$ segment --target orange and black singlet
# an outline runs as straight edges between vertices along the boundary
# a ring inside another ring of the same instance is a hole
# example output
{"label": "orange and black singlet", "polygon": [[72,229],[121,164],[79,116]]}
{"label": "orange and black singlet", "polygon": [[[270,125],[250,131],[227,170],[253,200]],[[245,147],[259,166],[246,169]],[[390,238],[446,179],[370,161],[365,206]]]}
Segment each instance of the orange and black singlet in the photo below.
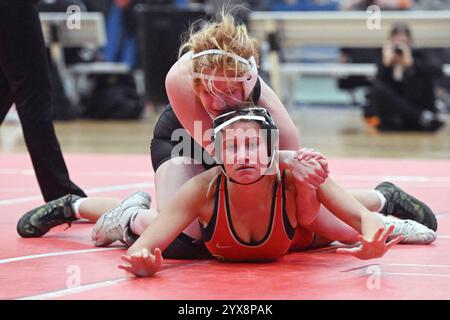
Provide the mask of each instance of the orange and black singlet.
{"label": "orange and black singlet", "polygon": [[295,231],[289,221],[285,205],[286,200],[285,187],[285,172],[283,172],[282,178],[275,181],[272,197],[272,202],[269,226],[264,236],[260,241],[254,242],[246,242],[239,238],[234,228],[231,219],[226,177],[221,173],[217,179],[214,210],[210,221],[207,226],[202,228],[203,239],[208,249],[212,255],[221,260],[230,261],[262,261],[273,260],[283,255],[289,250]]}

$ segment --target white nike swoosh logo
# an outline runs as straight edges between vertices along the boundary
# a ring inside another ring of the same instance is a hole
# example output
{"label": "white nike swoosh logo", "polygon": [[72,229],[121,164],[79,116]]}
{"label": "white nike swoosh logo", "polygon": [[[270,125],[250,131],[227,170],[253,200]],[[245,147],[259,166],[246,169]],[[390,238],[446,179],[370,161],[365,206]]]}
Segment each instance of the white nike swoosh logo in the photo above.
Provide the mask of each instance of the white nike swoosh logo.
{"label": "white nike swoosh logo", "polygon": [[222,245],[218,243],[216,243],[216,247],[220,249],[225,249],[232,248],[235,246],[226,245]]}

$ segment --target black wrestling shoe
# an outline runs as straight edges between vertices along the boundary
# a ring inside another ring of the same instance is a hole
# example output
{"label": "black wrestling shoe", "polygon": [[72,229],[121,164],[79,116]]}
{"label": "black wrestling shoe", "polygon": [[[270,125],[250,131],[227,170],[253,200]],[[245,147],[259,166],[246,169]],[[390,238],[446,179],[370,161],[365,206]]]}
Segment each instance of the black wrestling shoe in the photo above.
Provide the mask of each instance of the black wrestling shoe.
{"label": "black wrestling shoe", "polygon": [[72,204],[82,197],[75,195],[69,194],[57,199],[49,202],[41,206],[26,213],[18,222],[17,227],[17,231],[21,237],[25,238],[40,237],[46,234],[51,229],[56,226],[66,223],[70,226],[72,221],[76,220],[72,207]]}
{"label": "black wrestling shoe", "polygon": [[435,231],[437,230],[437,223],[435,215],[429,207],[424,203],[408,194],[390,182],[383,182],[374,188],[383,194],[386,199],[386,203],[380,212],[385,215],[391,215],[401,219],[409,219],[422,224]]}

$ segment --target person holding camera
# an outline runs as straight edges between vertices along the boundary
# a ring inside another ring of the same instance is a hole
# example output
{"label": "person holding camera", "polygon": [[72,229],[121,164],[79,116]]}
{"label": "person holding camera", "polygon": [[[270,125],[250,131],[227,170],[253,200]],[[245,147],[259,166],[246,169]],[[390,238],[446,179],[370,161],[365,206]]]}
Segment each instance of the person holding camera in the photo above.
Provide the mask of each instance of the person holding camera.
{"label": "person holding camera", "polygon": [[445,119],[437,111],[435,104],[435,97],[433,80],[442,73],[442,65],[432,65],[422,53],[412,49],[412,35],[408,26],[403,23],[396,23],[390,31],[390,40],[382,49],[382,61],[379,65],[377,75],[370,88],[368,97],[370,110],[365,112],[367,122],[380,131],[410,131],[436,131],[445,123]]}

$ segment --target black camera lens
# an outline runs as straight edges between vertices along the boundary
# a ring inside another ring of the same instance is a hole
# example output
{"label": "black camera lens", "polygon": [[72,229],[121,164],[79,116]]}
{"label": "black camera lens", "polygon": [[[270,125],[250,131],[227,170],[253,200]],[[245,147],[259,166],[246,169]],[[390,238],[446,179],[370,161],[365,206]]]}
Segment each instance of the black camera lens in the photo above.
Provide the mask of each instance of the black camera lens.
{"label": "black camera lens", "polygon": [[394,53],[397,55],[402,55],[403,53],[403,49],[401,47],[397,46],[395,47],[394,48]]}

